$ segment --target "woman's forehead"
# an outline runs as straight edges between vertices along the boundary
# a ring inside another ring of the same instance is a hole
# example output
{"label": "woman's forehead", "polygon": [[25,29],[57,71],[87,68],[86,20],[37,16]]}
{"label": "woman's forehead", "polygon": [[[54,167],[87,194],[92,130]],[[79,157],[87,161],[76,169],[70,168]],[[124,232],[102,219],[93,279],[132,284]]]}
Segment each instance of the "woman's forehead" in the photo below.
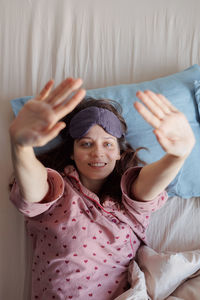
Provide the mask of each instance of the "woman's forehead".
{"label": "woman's forehead", "polygon": [[108,133],[100,126],[96,124],[92,126],[88,131],[82,138],[97,138],[110,139],[116,140],[118,139],[114,136]]}

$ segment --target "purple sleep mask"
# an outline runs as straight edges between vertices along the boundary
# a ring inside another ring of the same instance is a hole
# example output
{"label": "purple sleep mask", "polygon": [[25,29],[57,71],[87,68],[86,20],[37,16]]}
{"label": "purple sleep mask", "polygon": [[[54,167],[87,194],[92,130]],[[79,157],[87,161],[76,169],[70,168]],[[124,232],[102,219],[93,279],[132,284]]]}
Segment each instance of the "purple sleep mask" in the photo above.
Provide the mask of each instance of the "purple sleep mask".
{"label": "purple sleep mask", "polygon": [[73,139],[77,139],[83,137],[89,130],[92,126],[97,124],[98,125],[102,127],[106,132],[117,138],[118,138],[122,137],[123,133],[122,126],[120,121],[114,113],[109,110],[103,108],[92,106],[87,108],[86,108],[77,113],[71,120],[69,127],[69,133]]}

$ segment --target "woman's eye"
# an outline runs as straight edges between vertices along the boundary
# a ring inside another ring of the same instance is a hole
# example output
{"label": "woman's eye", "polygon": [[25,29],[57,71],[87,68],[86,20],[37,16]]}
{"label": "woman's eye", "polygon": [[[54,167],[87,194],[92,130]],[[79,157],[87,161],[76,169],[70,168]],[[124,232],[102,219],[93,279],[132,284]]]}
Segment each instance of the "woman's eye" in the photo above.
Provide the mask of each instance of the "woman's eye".
{"label": "woman's eye", "polygon": [[107,145],[105,146],[109,148],[113,146],[112,143],[107,142],[105,145]]}
{"label": "woman's eye", "polygon": [[87,148],[91,146],[91,143],[89,142],[84,142],[80,144],[82,145],[80,146]]}

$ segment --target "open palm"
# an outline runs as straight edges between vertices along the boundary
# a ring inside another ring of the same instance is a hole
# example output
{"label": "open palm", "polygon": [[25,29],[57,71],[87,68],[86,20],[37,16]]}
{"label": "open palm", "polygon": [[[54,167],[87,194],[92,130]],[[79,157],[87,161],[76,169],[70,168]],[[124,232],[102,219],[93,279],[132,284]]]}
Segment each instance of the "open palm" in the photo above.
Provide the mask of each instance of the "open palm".
{"label": "open palm", "polygon": [[17,117],[12,123],[10,127],[10,133],[16,144],[23,146],[43,146],[58,135],[61,130],[66,126],[64,122],[59,121],[66,115],[72,111],[80,101],[84,98],[85,94],[85,90],[80,88],[83,80],[79,79],[68,78],[65,80],[52,91],[53,84],[55,83],[51,80],[47,83],[38,96],[33,99],[29,100],[20,111]]}
{"label": "open palm", "polygon": [[178,157],[184,157],[188,156],[192,149],[195,143],[195,138],[192,130],[184,114],[177,110],[164,96],[160,94],[156,94],[151,91],[147,91],[143,92],[139,91],[136,96],[141,100],[142,103],[138,102],[134,102],[134,106],[140,114],[154,129],[154,133],[158,141],[164,150],[168,153]]}

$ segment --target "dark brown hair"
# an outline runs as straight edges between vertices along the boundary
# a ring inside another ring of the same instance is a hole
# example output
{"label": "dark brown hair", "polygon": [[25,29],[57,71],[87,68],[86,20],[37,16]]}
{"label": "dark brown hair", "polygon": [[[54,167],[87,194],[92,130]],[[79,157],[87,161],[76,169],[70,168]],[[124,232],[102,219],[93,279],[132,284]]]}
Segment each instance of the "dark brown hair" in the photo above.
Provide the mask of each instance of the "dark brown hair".
{"label": "dark brown hair", "polygon": [[144,161],[140,160],[137,154],[140,149],[146,149],[144,148],[139,148],[135,151],[130,144],[126,142],[125,135],[127,130],[127,126],[125,121],[122,115],[122,110],[120,104],[112,100],[105,99],[101,99],[85,98],[71,113],[64,117],[62,121],[66,122],[66,127],[62,130],[61,135],[62,139],[62,143],[54,149],[44,154],[39,155],[38,158],[46,167],[52,168],[62,173],[66,166],[70,164],[76,167],[74,161],[70,158],[73,153],[73,149],[74,141],[68,132],[69,126],[70,121],[75,114],[83,109],[87,107],[94,106],[103,108],[107,109],[111,111],[117,116],[121,123],[124,135],[118,139],[120,150],[121,158],[116,163],[116,165],[112,173],[109,175],[100,192],[99,195],[102,203],[104,198],[104,196],[108,195],[114,199],[119,203],[121,203],[121,195],[120,182],[122,174],[130,167],[139,165],[143,165],[146,163]]}

